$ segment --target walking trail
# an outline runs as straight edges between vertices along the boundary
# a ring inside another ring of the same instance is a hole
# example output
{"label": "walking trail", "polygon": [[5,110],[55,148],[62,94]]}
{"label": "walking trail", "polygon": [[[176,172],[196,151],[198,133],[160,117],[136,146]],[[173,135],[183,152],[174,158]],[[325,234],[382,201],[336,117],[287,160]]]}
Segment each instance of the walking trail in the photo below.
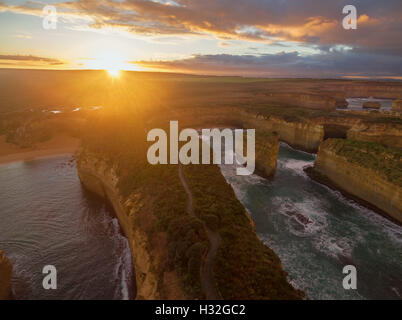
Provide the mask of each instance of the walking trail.
{"label": "walking trail", "polygon": [[[210,229],[204,224],[210,244],[210,248],[208,252],[204,263],[200,270],[201,276],[201,285],[204,292],[207,300],[218,300],[222,299],[216,287],[213,274],[214,259],[221,242],[220,234]],[[182,164],[179,164],[179,177],[188,197],[187,206],[187,210],[188,214],[195,217],[193,203],[193,196],[191,191],[185,179],[182,167]]]}

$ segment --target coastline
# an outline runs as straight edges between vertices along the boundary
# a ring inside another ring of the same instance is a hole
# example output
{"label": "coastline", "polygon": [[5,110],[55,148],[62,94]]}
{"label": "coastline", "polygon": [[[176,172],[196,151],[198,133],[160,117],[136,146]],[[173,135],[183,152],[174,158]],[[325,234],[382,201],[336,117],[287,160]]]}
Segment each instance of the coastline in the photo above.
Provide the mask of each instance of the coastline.
{"label": "coastline", "polygon": [[314,181],[326,186],[335,191],[339,192],[346,198],[354,201],[360,205],[375,212],[398,226],[402,226],[402,223],[390,215],[388,213],[369,202],[361,198],[351,194],[338,185],[336,184],[326,177],[314,170],[313,166],[309,166],[304,168],[304,172]]}
{"label": "coastline", "polygon": [[80,143],[80,139],[66,136],[57,136],[48,141],[40,143],[35,146],[36,147],[23,149],[9,143],[5,142],[5,137],[1,135],[0,140],[0,166],[18,162],[21,162],[54,157],[66,154],[74,154],[78,148]]}

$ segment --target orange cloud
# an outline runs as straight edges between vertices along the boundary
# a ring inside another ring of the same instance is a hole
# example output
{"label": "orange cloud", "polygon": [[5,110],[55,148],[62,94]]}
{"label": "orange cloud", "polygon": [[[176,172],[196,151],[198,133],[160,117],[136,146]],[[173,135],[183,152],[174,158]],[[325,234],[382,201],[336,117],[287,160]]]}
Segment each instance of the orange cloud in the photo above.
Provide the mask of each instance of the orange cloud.
{"label": "orange cloud", "polygon": [[45,67],[57,67],[66,66],[67,62],[58,59],[28,55],[6,55],[2,54],[4,55],[0,55],[0,67],[31,67],[36,68],[36,67],[40,68]]}
{"label": "orange cloud", "polygon": [[[355,47],[364,47],[393,53],[402,51],[402,45],[399,39],[402,26],[400,0],[390,0],[375,6],[371,3],[362,3],[359,7],[358,29],[353,32],[347,32],[341,26],[343,1],[339,0],[314,2],[314,6],[309,0],[292,1],[276,0],[267,1],[255,0],[240,1],[226,0],[180,0],[170,1],[132,0],[121,1],[109,0],[96,1],[90,0],[55,2],[59,16],[70,21],[76,21],[75,30],[98,30],[116,28],[126,32],[142,35],[191,35],[201,37],[214,37],[224,41],[231,39],[272,43],[279,41],[289,41],[317,45],[349,45]],[[18,6],[0,4],[0,12],[9,11],[17,13],[41,16],[43,4],[35,2],[29,2]],[[380,23],[382,28],[376,28]]]}

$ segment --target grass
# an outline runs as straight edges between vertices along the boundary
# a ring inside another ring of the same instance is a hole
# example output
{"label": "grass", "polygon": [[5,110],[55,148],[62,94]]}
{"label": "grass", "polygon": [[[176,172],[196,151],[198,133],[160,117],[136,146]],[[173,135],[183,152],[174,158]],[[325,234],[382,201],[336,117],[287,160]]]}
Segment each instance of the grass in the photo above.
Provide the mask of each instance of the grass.
{"label": "grass", "polygon": [[372,170],[387,180],[401,187],[402,187],[402,149],[387,147],[377,143],[360,141],[345,139],[328,139],[322,144],[322,148],[329,149],[335,152],[336,154],[345,158],[350,162]]}
{"label": "grass", "polygon": [[222,242],[215,258],[214,276],[219,290],[224,299],[298,299],[302,297],[302,293],[294,289],[286,280],[286,273],[282,268],[278,256],[269,248],[262,244],[255,234],[250,217],[236,197],[232,188],[223,177],[218,166],[214,165],[189,165],[184,168],[185,175],[195,199],[195,214],[212,229],[218,231],[222,238]]}
{"label": "grass", "polygon": [[[147,162],[146,155],[150,143],[146,143],[146,131],[143,124],[147,122],[138,113],[134,117],[127,114],[101,114],[97,118],[92,120],[85,135],[84,144],[88,150],[97,154],[108,161],[110,166],[116,166],[119,179],[118,189],[125,200],[135,195],[140,198],[146,209],[140,211],[132,218],[134,227],[143,229],[147,235],[150,251],[159,250],[166,253],[166,260],[159,264],[156,271],[160,276],[160,284],[162,289],[163,273],[175,270],[181,281],[182,287],[189,297],[196,299],[204,298],[200,282],[200,267],[209,248],[209,242],[206,234],[205,225],[219,232],[222,238],[222,242],[215,259],[215,280],[224,299],[296,299],[302,297],[301,293],[293,289],[286,279],[286,272],[282,270],[280,261],[276,254],[258,239],[242,204],[237,200],[231,187],[227,184],[218,167],[214,165],[196,165],[184,166],[184,172],[194,197],[194,208],[196,217],[191,217],[186,211],[187,196],[179,178],[177,165],[160,165],[152,166]],[[155,245],[161,239],[162,235],[166,235],[166,244],[161,248]]]}

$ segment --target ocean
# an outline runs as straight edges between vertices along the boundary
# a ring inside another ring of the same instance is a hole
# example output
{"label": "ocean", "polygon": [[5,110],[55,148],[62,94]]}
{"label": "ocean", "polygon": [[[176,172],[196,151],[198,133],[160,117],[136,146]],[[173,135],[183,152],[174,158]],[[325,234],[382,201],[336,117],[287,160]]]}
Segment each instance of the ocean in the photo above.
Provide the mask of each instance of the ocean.
{"label": "ocean", "polygon": [[[117,220],[113,215],[113,211],[100,199],[86,192],[82,187],[78,178],[75,163],[71,155],[53,158],[15,163],[0,167],[0,249],[4,251],[13,264],[14,272],[12,283],[15,299],[133,299],[135,292],[134,277],[130,251],[127,239],[122,235]],[[54,265],[57,271],[57,290],[44,290],[42,283],[45,276],[42,272],[45,265]]]}

